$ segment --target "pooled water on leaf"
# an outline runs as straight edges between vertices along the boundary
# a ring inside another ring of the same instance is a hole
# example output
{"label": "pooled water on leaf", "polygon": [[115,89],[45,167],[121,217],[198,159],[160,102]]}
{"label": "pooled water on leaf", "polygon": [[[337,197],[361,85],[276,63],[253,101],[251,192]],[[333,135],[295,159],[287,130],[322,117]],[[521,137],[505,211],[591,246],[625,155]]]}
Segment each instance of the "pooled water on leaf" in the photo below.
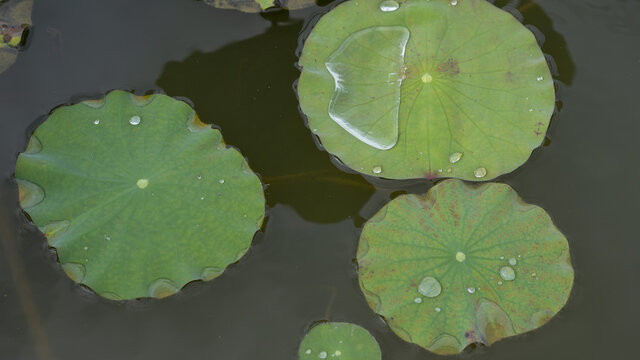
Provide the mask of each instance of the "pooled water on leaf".
{"label": "pooled water on leaf", "polygon": [[405,66],[404,62],[405,48],[410,35],[407,28],[399,26],[375,26],[350,34],[332,55],[328,57],[325,66],[333,78],[335,87],[328,109],[330,118],[352,135],[366,144],[380,150],[387,150],[395,146],[398,138],[398,116],[402,82],[405,77]]}
{"label": "pooled water on leaf", "polygon": [[429,276],[425,276],[422,280],[418,287],[418,292],[424,296],[432,298],[438,296],[441,292],[442,288],[440,283],[436,278]]}

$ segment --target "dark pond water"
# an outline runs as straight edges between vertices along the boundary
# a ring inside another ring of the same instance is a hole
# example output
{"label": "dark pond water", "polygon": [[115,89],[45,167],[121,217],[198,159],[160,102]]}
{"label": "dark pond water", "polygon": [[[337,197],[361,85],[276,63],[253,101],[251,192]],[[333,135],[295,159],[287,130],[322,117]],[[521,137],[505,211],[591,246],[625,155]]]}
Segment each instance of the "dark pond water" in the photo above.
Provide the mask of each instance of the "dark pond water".
{"label": "dark pond water", "polygon": [[[434,359],[439,357],[401,340],[368,307],[358,287],[353,260],[362,224],[395,195],[405,192],[423,193],[433,184],[428,181],[396,182],[371,179],[339,170],[326,153],[318,149],[299,114],[293,84],[300,72],[294,67],[300,34],[333,5],[265,16],[211,8],[192,0],[37,0],[33,12],[34,25],[27,48],[10,70],[0,74],[0,359],[295,359],[298,344],[312,321],[325,320],[356,322],[368,329],[381,344],[384,359]],[[190,99],[202,119],[220,126],[226,142],[240,149],[267,186],[268,218],[247,256],[211,283],[191,283],[179,294],[163,300],[131,301],[123,304],[104,300],[73,283],[61,270],[44,239],[19,210],[16,187],[12,179],[17,153],[25,148],[29,134],[54,107],[85,97],[97,97],[112,89],[127,89],[142,94],[153,90]],[[547,37],[542,49],[556,59],[558,74],[559,111],[549,129],[547,146],[538,149],[523,167],[497,180],[512,185],[523,198],[546,209],[569,239],[576,275],[574,289],[566,308],[541,329],[460,355],[477,359],[625,359],[637,354],[640,286],[640,241],[632,226],[638,215],[640,168],[639,150],[632,146],[640,131],[640,0],[540,0],[497,2],[521,9],[525,23],[535,26]]]}

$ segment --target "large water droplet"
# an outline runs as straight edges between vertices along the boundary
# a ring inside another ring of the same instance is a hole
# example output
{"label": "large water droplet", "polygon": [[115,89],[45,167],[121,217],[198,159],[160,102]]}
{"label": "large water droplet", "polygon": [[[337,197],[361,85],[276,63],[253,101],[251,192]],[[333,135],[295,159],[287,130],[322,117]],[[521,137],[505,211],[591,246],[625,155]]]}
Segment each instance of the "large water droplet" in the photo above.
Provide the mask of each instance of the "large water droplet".
{"label": "large water droplet", "polygon": [[321,359],[325,359],[327,356],[327,352],[325,351],[321,351],[318,356]]}
{"label": "large water droplet", "polygon": [[456,0],[451,0],[450,3],[452,6],[456,6],[458,3],[458,1]]}
{"label": "large water droplet", "polygon": [[424,296],[432,298],[438,296],[441,292],[442,288],[438,280],[430,276],[425,276],[422,280],[418,287],[418,292]]}
{"label": "large water droplet", "polygon": [[[406,45],[410,35],[408,28],[398,26],[374,26],[356,32],[348,36],[335,52],[328,57],[325,66],[333,78],[335,87],[328,109],[330,118],[356,138],[368,145],[381,150],[388,150],[396,145],[398,138],[398,115],[402,82],[405,77],[405,69],[404,58]],[[362,56],[362,51],[366,51],[367,56]],[[370,106],[373,102],[377,106]]]}
{"label": "large water droplet", "polygon": [[132,125],[136,125],[140,124],[141,120],[140,116],[134,115],[136,116],[132,116],[129,120],[129,123]]}
{"label": "large water droplet", "polygon": [[507,266],[500,268],[500,275],[503,280],[508,281],[513,281],[515,278],[515,272],[512,267]]}
{"label": "large water droplet", "polygon": [[455,163],[456,163],[462,158],[463,154],[464,153],[459,152],[455,152],[451,154],[450,153],[449,159],[450,163],[454,164]]}
{"label": "large water droplet", "polygon": [[385,0],[387,1],[382,1],[380,4],[380,10],[382,10],[384,12],[391,12],[397,10],[399,7],[400,6],[398,2],[391,0]]}
{"label": "large water droplet", "polygon": [[484,167],[480,167],[475,170],[474,171],[474,176],[477,178],[482,178],[486,176],[487,172],[487,171]]}
{"label": "large water droplet", "polygon": [[455,257],[457,261],[462,262],[466,260],[466,255],[462,252],[458,251]]}

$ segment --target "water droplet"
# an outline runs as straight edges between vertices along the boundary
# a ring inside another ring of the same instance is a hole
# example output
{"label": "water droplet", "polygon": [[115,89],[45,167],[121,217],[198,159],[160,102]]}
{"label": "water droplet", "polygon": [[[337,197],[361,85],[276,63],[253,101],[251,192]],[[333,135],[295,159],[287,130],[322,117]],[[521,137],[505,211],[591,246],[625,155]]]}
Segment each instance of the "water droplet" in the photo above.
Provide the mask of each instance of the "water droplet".
{"label": "water droplet", "polygon": [[323,351],[321,351],[318,356],[321,359],[325,359],[327,356],[327,352]]}
{"label": "water droplet", "polygon": [[99,121],[101,120],[97,119],[92,122],[96,125],[97,125],[101,122]]}
{"label": "water droplet", "polygon": [[533,109],[531,108],[530,107],[529,112],[533,112]]}
{"label": "water droplet", "polygon": [[481,167],[474,170],[474,176],[477,178],[482,178],[486,176],[487,172],[487,171],[485,168]]}
{"label": "water droplet", "polygon": [[62,235],[66,232],[70,225],[70,221],[65,220],[59,221],[52,222],[40,227],[41,232],[43,232],[48,241],[49,244],[53,246],[61,239]]}
{"label": "water droplet", "polygon": [[456,6],[458,3],[458,1],[456,0],[451,0],[450,4],[453,6]]}
{"label": "water droplet", "polygon": [[200,196],[200,200],[204,200],[205,198],[203,195],[201,198]]}
{"label": "water droplet", "polygon": [[311,349],[307,349],[305,352],[305,354],[311,354]]}
{"label": "water droplet", "polygon": [[463,154],[464,153],[459,152],[455,152],[451,154],[450,153],[449,159],[450,163],[454,164],[455,163],[456,163],[462,158]]}
{"label": "water droplet", "polygon": [[200,279],[207,281],[211,280],[217,277],[221,274],[223,273],[224,269],[223,269],[216,267],[205,267],[202,271],[200,275]]}
{"label": "water droplet", "polygon": [[340,350],[336,350],[333,355],[336,356],[341,356],[341,354],[342,354]]}
{"label": "water droplet", "polygon": [[136,183],[137,186],[141,189],[143,189],[147,187],[149,183],[150,182],[146,179],[139,179]]}
{"label": "water droplet", "polygon": [[220,184],[224,184],[225,182],[225,180],[224,179],[220,179],[219,182]]}
{"label": "water droplet", "polygon": [[382,167],[380,166],[374,166],[372,170],[373,173],[376,174],[380,174],[382,171]]}
{"label": "water droplet", "polygon": [[441,308],[440,307],[436,307],[433,309],[437,312],[440,312],[441,310]]}
{"label": "water droplet", "polygon": [[104,236],[105,240],[110,241],[111,239],[111,237],[106,234]]}
{"label": "water droplet", "polygon": [[467,292],[471,294],[475,293],[476,289],[473,287],[468,287],[467,290]]}
{"label": "water droplet", "polygon": [[507,266],[500,268],[500,275],[503,280],[508,281],[513,281],[515,278],[515,272],[512,267]]}
{"label": "water droplet", "polygon": [[497,283],[500,287],[503,283],[502,281],[498,281]]}
{"label": "water droplet", "polygon": [[535,79],[538,81],[542,81],[543,79],[543,77],[541,76],[539,76]]}
{"label": "water droplet", "polygon": [[400,7],[399,3],[393,0],[387,0],[382,2],[381,2],[379,8],[384,12],[391,12],[396,10]]}
{"label": "water droplet", "polygon": [[441,292],[442,288],[438,280],[430,276],[425,276],[422,280],[418,287],[418,292],[424,296],[432,298],[438,296]]}
{"label": "water droplet", "polygon": [[89,248],[86,246],[84,246],[83,249],[84,251],[88,251]]}
{"label": "water droplet", "polygon": [[199,174],[197,177],[198,180],[201,180],[202,178],[201,174],[200,176]]}
{"label": "water droplet", "polygon": [[414,302],[417,304],[419,304],[423,302],[422,298],[418,297],[416,297],[415,299],[414,297]]}
{"label": "water droplet", "polygon": [[422,82],[425,83],[431,83],[433,79],[431,75],[427,73],[425,73],[421,78]]}
{"label": "water droplet", "polygon": [[536,277],[538,275],[536,273],[532,273],[531,275],[532,277]]}
{"label": "water droplet", "polygon": [[458,251],[455,256],[455,257],[458,262],[462,262],[465,261],[466,257],[466,255],[462,252]]}
{"label": "water droplet", "polygon": [[514,258],[509,258],[508,261],[509,264],[513,266],[515,266],[517,264],[517,260]]}
{"label": "water droplet", "polygon": [[504,260],[505,257],[504,256],[500,256],[500,260]]}
{"label": "water droplet", "polygon": [[129,120],[129,123],[132,125],[136,125],[140,124],[141,120],[140,116],[134,115],[136,116],[132,116]]}

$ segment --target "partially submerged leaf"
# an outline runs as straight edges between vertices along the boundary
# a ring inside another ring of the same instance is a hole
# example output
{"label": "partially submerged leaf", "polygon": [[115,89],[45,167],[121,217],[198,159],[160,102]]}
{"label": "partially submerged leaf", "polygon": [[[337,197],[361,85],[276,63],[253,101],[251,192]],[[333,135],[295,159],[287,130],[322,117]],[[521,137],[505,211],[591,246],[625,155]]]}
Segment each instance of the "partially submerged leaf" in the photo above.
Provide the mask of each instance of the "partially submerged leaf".
{"label": "partially submerged leaf", "polygon": [[283,0],[279,1],[275,0],[202,0],[207,4],[217,8],[238,10],[244,12],[252,13],[259,12],[272,8],[281,8],[293,10],[304,8],[315,4],[315,0]]}
{"label": "partially submerged leaf", "polygon": [[349,323],[331,323],[320,323],[313,327],[307,334],[303,340],[298,351],[298,357],[300,360],[313,359],[367,360],[381,360],[381,353],[378,343],[368,331],[357,325]]}
{"label": "partially submerged leaf", "polygon": [[219,131],[203,124],[188,104],[163,95],[140,97],[121,91],[113,91],[102,100],[84,102],[56,109],[35,131],[26,150],[19,155],[15,175],[19,187],[21,205],[55,248],[64,271],[74,280],[111,299],[124,299],[144,297],[163,297],[173,294],[190,281],[214,279],[231,263],[239,259],[249,249],[254,233],[260,228],[264,214],[264,199],[262,185],[238,150],[225,146]]}
{"label": "partially submerged leaf", "polygon": [[15,62],[18,52],[16,48],[22,43],[23,34],[31,24],[31,12],[33,0],[9,0],[5,2],[0,2],[0,74]]}
{"label": "partially submerged leaf", "polygon": [[469,180],[487,180],[511,171],[526,161],[533,150],[542,143],[555,103],[553,82],[544,57],[533,34],[511,15],[482,0],[408,0],[404,1],[352,0],[341,4],[321,18],[306,40],[299,63],[302,69],[298,87],[301,108],[308,119],[309,128],[318,136],[325,149],[353,169],[366,174],[390,178],[452,177]]}
{"label": "partially submerged leaf", "polygon": [[568,243],[543,209],[523,202],[509,186],[495,183],[472,186],[457,180],[447,180],[433,187],[425,196],[403,195],[394,199],[365,224],[358,249],[358,262],[361,287],[371,307],[386,318],[391,328],[403,339],[440,354],[460,353],[470,343],[491,344],[503,338],[532,330],[544,324],[563,307],[567,300],[573,283],[573,270],[570,263]]}

